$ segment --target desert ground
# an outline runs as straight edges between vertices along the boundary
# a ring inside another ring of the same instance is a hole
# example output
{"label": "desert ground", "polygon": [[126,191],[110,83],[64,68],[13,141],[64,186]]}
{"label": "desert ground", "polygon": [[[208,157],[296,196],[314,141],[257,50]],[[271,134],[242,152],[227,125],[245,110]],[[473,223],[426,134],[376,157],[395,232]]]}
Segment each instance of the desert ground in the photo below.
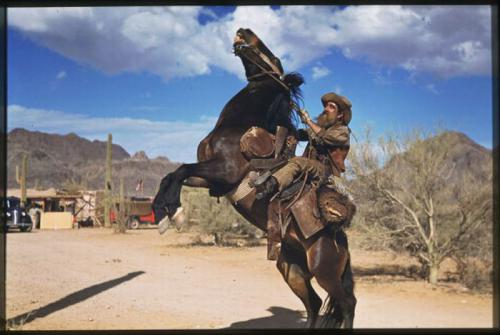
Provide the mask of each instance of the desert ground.
{"label": "desert ground", "polygon": [[[91,228],[70,230],[36,231],[29,233],[9,232],[7,236],[7,314],[10,330],[146,329],[281,328],[303,328],[305,320],[304,306],[283,281],[273,262],[266,260],[266,248],[263,240],[261,245],[253,247],[239,247],[191,246],[192,235],[171,230],[160,236],[154,226],[121,234],[116,234],[110,229]],[[386,252],[369,252],[353,248],[351,252],[356,284],[355,291],[358,301],[354,326],[360,328],[492,327],[492,295],[485,293],[473,293],[455,283],[443,282],[434,287],[409,275],[408,267],[411,262],[407,257]],[[325,293],[315,285],[323,298]]]}

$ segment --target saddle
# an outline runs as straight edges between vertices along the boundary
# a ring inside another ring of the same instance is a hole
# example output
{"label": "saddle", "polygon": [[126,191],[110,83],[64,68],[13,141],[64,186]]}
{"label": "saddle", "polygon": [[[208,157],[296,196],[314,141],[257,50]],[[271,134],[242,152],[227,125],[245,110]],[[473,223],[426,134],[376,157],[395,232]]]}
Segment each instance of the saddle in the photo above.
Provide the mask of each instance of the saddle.
{"label": "saddle", "polygon": [[274,170],[284,165],[287,161],[287,157],[281,154],[283,150],[285,141],[288,141],[286,128],[277,126],[277,135],[273,135],[263,128],[257,127],[251,127],[241,137],[239,143],[241,152],[250,163],[250,171],[240,182],[237,186],[231,189],[223,189],[216,187],[210,189],[209,194],[212,196],[227,196],[233,203],[237,203],[252,192],[252,183],[258,175],[255,171]]}
{"label": "saddle", "polygon": [[346,192],[341,193],[338,187],[334,187],[329,183],[317,187],[308,183],[304,185],[304,180],[300,179],[293,183],[290,187],[285,190],[269,204],[267,228],[268,232],[268,252],[267,256],[269,260],[276,260],[279,252],[280,244],[286,233],[293,216],[301,233],[306,240],[322,230],[327,226],[333,226],[337,228],[349,226],[352,219],[355,213],[356,208],[352,199]]}
{"label": "saddle", "polygon": [[274,154],[275,148],[275,136],[264,129],[259,127],[252,127],[244,133],[240,139],[240,150],[245,157],[250,160],[256,158],[266,158],[270,157]]}
{"label": "saddle", "polygon": [[276,135],[270,133],[265,129],[258,127],[252,127],[245,132],[240,139],[240,150],[245,157],[253,164],[255,169],[272,169],[274,164],[295,154],[295,149],[297,142],[296,138],[292,135],[288,135],[288,129],[281,126],[277,126]]}
{"label": "saddle", "polygon": [[[300,231],[306,240],[322,230],[328,225],[344,226],[349,224],[355,212],[354,204],[338,182],[331,180],[325,185],[313,186],[302,177],[295,181],[286,189],[270,201],[268,208],[267,236],[268,240],[268,260],[276,260],[279,250],[281,241],[284,237],[293,217],[297,223]],[[280,153],[284,141],[293,143],[293,139],[286,138],[286,133],[278,131],[276,136],[259,127],[252,127],[240,138],[240,148],[242,153],[250,162],[253,171],[268,171],[263,174],[268,174],[286,164],[288,157],[283,157]],[[229,196],[232,201],[236,202],[245,197],[252,191],[251,185],[258,176],[257,172],[250,172],[244,179],[237,188],[230,192]],[[292,144],[293,153],[295,148]]]}

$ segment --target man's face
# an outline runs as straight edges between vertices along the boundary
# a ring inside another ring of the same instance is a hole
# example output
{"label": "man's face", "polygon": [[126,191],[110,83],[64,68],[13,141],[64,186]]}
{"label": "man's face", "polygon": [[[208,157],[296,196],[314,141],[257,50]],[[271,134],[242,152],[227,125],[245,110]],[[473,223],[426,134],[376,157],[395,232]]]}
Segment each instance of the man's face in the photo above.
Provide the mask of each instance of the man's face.
{"label": "man's face", "polygon": [[330,117],[333,118],[338,119],[342,117],[342,113],[339,113],[337,105],[333,102],[329,102],[331,101],[327,102],[324,108],[324,112]]}

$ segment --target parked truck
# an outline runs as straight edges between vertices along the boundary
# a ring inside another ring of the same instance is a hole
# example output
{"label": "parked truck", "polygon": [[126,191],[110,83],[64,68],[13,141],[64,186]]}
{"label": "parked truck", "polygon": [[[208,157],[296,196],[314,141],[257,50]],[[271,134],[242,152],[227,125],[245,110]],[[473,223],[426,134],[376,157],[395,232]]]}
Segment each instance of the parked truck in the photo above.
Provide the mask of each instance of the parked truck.
{"label": "parked truck", "polygon": [[[155,219],[154,214],[152,210],[152,199],[148,197],[131,197],[127,203],[128,207],[126,213],[127,213],[126,224],[128,229],[138,229],[142,225],[146,225],[155,224]],[[112,210],[110,214],[111,218],[111,222],[116,222],[116,214]]]}

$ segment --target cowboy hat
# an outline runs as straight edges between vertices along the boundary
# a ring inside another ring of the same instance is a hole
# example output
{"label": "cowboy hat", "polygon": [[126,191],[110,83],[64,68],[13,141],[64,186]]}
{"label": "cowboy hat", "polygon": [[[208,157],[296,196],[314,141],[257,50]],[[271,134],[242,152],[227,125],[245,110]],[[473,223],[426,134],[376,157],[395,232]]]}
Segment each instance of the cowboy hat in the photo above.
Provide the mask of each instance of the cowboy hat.
{"label": "cowboy hat", "polygon": [[351,109],[352,105],[350,101],[345,97],[339,95],[333,92],[330,92],[325,94],[321,97],[321,99],[323,106],[326,106],[327,102],[334,102],[338,107],[340,112],[343,112],[344,116],[344,122],[348,125],[352,118],[352,113]]}

